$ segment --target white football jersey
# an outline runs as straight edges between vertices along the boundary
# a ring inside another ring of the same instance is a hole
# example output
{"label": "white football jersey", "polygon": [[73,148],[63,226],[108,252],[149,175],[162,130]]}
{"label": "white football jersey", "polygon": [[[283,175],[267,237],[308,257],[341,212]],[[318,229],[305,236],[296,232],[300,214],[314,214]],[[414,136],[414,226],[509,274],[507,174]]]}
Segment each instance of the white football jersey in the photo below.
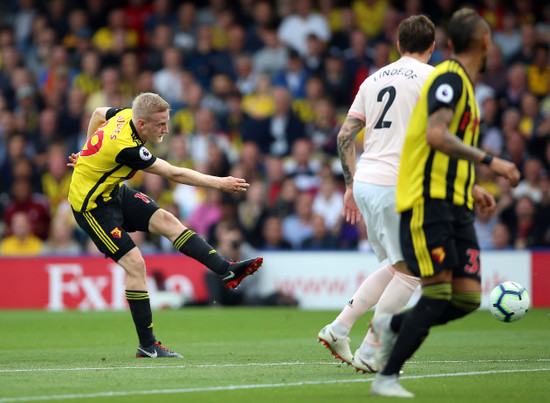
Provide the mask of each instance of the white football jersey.
{"label": "white football jersey", "polygon": [[411,57],[403,56],[399,60],[384,67],[368,77],[362,84],[347,115],[360,119],[365,123],[364,144],[364,150],[357,164],[354,180],[377,185],[396,186],[401,152],[410,117],[413,109],[416,104],[421,87],[434,68]]}

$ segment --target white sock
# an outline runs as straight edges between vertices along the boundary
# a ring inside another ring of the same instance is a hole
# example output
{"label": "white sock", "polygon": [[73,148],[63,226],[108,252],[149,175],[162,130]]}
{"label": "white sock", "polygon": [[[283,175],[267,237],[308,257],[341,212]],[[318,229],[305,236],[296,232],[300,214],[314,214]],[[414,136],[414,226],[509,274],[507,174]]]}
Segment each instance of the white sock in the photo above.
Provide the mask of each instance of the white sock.
{"label": "white sock", "polygon": [[359,287],[348,304],[344,307],[342,311],[336,319],[350,329],[358,318],[362,316],[376,304],[387,286],[394,277],[395,269],[389,264],[380,268],[371,275],[366,278]]}
{"label": "white sock", "polygon": [[349,328],[342,323],[337,319],[335,319],[331,324],[333,330],[336,335],[341,336],[348,336],[350,332],[350,328]]}
{"label": "white sock", "polygon": [[376,350],[376,347],[370,344],[364,340],[359,349],[359,354],[361,358],[366,359],[370,359],[374,357],[374,354]]}
{"label": "white sock", "polygon": [[[420,283],[420,279],[416,277],[403,274],[403,273],[396,271],[394,276],[382,294],[375,310],[374,317],[379,315],[388,313],[391,314],[400,312],[404,309],[410,298]],[[370,328],[363,342],[376,347],[375,337]]]}

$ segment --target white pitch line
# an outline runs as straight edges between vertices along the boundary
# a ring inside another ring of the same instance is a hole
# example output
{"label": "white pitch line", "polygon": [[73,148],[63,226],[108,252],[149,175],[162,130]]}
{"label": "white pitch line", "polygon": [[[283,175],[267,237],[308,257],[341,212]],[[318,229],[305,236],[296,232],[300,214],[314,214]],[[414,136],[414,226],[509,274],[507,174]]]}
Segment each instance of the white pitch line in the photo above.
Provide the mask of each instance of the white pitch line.
{"label": "white pitch line", "polygon": [[31,372],[54,371],[76,371],[99,370],[150,369],[157,369],[176,368],[180,369],[191,368],[205,368],[244,367],[259,367],[280,366],[303,365],[329,365],[342,364],[344,363],[330,362],[301,362],[297,361],[295,362],[265,363],[224,364],[214,364],[168,365],[136,366],[106,367],[57,368],[44,368],[24,369],[4,370],[0,370],[0,373],[19,372]]}
{"label": "white pitch line", "polygon": [[[286,387],[315,385],[345,383],[370,382],[374,378],[359,378],[361,379],[339,380],[308,381],[285,383],[265,384],[234,385],[215,387],[192,388],[178,389],[163,389],[138,391],[116,392],[103,392],[83,394],[50,395],[9,398],[0,398],[0,403],[10,403],[28,401],[37,401],[60,400],[90,398],[132,396],[162,394],[177,394],[197,392],[203,392],[222,391]],[[550,368],[541,368],[539,369],[509,370],[501,370],[479,371],[439,374],[432,374],[413,376],[403,376],[399,378],[403,380],[412,379],[436,378],[493,374],[510,373],[518,373],[533,372],[550,371]]]}
{"label": "white pitch line", "polygon": [[[347,365],[341,362],[306,362],[296,361],[294,362],[266,363],[223,364],[206,364],[184,365],[162,365],[140,366],[101,367],[86,367],[64,368],[39,368],[17,369],[8,369],[0,370],[1,373],[45,372],[68,371],[94,371],[103,370],[107,371],[118,370],[149,369],[158,369],[175,368],[179,369],[192,368],[213,368],[248,367],[292,366],[295,365]],[[550,362],[550,359],[518,359],[514,360],[443,360],[421,361],[411,361],[406,364],[423,364],[446,363],[489,363],[538,362]]]}

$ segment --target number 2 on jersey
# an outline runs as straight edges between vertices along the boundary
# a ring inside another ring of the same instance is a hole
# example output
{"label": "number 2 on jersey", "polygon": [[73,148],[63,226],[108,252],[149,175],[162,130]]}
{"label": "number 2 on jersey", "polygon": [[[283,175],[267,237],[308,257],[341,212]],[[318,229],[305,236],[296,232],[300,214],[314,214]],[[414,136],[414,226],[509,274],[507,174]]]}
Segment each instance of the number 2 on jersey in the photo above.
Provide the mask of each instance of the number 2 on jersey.
{"label": "number 2 on jersey", "polygon": [[385,94],[388,93],[389,97],[384,107],[381,115],[379,119],[374,127],[375,129],[390,128],[392,121],[384,121],[384,118],[390,107],[393,103],[395,99],[396,95],[396,90],[394,86],[389,86],[384,88],[378,93],[377,100],[378,102],[382,102]]}

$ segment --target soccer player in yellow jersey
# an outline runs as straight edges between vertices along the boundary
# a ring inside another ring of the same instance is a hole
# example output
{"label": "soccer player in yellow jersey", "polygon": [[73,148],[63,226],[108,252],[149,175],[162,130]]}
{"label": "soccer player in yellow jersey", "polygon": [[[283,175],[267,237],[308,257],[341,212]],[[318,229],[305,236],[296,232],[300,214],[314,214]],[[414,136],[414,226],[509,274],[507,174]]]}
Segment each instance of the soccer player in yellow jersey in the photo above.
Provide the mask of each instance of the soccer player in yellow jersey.
{"label": "soccer player in yellow jersey", "polygon": [[410,120],[402,152],[396,192],[396,209],[401,213],[400,232],[400,243],[407,266],[416,275],[420,276],[423,288],[421,298],[412,310],[401,314],[377,316],[370,324],[381,346],[376,353],[377,364],[382,371],[378,373],[371,386],[371,394],[387,396],[410,397],[415,396],[399,384],[399,372],[403,364],[419,347],[433,325],[443,324],[466,315],[479,307],[481,297],[480,254],[474,227],[474,201],[484,213],[491,213],[497,207],[494,198],[475,184],[475,164],[487,164],[496,174],[504,176],[513,186],[517,185],[520,175],[514,164],[486,153],[476,148],[479,134],[479,108],[474,96],[473,82],[485,63],[491,42],[489,25],[473,9],[461,9],[453,14],[449,27],[450,45],[454,53],[451,59],[438,65],[425,82]]}
{"label": "soccer player in yellow jersey", "polygon": [[134,231],[143,231],[162,235],[171,240],[176,249],[202,263],[220,276],[221,280],[227,288],[236,288],[246,276],[254,273],[262,264],[262,257],[239,262],[230,262],[222,258],[214,249],[192,230],[186,228],[175,216],[160,207],[149,197],[126,186],[122,183],[133,176],[137,170],[143,170],[182,184],[219,189],[226,192],[235,193],[246,191],[249,185],[244,179],[231,177],[217,177],[203,174],[193,170],[174,166],[152,155],[144,144],[148,141],[160,143],[168,132],[169,104],[156,93],[142,93],[135,98],[130,109],[121,109],[102,107],[95,109],[89,122],[87,143],[78,154],[72,154],[68,165],[74,167],[68,198],[77,222],[88,234],[101,251],[126,270],[126,295],[139,339],[136,357],[183,357],[166,348],[155,338],[146,280],[146,267],[141,253],[127,233]]}

